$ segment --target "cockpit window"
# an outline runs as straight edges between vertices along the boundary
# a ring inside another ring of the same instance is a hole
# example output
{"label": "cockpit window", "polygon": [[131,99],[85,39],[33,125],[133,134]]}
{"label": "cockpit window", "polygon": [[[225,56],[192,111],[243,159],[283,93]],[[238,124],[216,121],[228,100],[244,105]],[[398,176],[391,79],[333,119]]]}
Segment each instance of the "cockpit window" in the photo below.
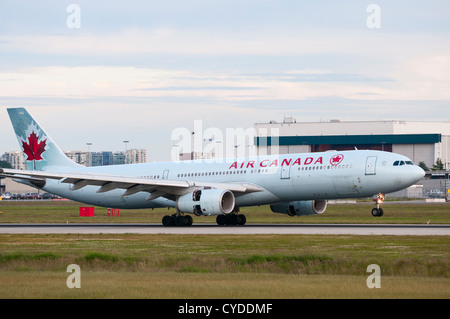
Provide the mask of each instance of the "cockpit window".
{"label": "cockpit window", "polygon": [[409,165],[413,165],[415,164],[411,161],[395,161],[393,164],[393,166],[398,166]]}

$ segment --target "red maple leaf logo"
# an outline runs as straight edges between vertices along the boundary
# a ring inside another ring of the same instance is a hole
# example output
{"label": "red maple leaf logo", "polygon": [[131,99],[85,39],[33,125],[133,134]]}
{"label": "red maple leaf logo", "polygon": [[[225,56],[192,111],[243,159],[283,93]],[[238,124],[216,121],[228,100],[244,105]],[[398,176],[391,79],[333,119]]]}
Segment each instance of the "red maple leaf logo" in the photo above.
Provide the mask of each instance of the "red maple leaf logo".
{"label": "red maple leaf logo", "polygon": [[344,157],[343,155],[339,154],[334,156],[330,159],[330,163],[333,165],[337,165],[342,162],[342,161]]}
{"label": "red maple leaf logo", "polygon": [[34,131],[33,131],[28,138],[28,143],[22,141],[23,150],[24,152],[27,156],[27,161],[36,160],[44,160],[41,156],[41,154],[45,151],[46,141],[47,140],[44,140],[39,143],[38,137],[35,133]]}

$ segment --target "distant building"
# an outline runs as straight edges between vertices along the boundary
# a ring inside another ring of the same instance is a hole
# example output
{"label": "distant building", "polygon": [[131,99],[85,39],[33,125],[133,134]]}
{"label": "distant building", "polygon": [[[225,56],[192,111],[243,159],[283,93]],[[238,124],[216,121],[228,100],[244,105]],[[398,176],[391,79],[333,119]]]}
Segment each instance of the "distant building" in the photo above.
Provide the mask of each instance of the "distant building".
{"label": "distant building", "polygon": [[[74,151],[64,151],[65,155],[72,160],[77,163],[84,166],[93,166],[116,165],[127,164],[146,163],[146,149],[130,149],[125,152],[121,151],[115,152],[108,151],[98,152]],[[10,152],[7,152],[2,155],[0,159],[3,161],[9,162],[14,169],[26,169],[23,153],[19,151],[14,151]]]}
{"label": "distant building", "polygon": [[145,149],[130,149],[126,151],[125,163],[128,164],[145,163],[147,162],[146,151]]}
{"label": "distant building", "polygon": [[112,154],[113,158],[113,164],[115,165],[119,165],[126,164],[126,154],[123,152],[115,152]]}
{"label": "distant building", "polygon": [[97,152],[90,152],[90,161],[88,161],[89,165],[87,166],[97,166],[114,165],[131,164],[142,163],[146,163],[146,150],[142,149],[131,149],[124,152],[113,152],[109,151]]}
{"label": "distant building", "polygon": [[183,161],[185,160],[189,160],[208,159],[214,159],[215,157],[215,156],[214,152],[191,152],[187,153],[180,153],[179,156],[179,160]]}
{"label": "distant building", "polygon": [[5,152],[1,157],[1,161],[5,161],[10,163],[13,169],[26,169],[24,157],[22,152],[18,151],[12,151],[10,152]]}
{"label": "distant building", "polygon": [[255,133],[255,144],[257,148],[257,154],[272,154],[277,153],[282,154],[295,153],[318,152],[333,150],[337,151],[359,149],[382,150],[401,154],[407,156],[416,164],[423,162],[431,168],[438,158],[442,160],[445,169],[450,169],[450,122],[389,121],[348,121],[332,120],[328,122],[299,122],[290,116],[281,123],[271,121],[267,123],[254,123]]}
{"label": "distant building", "polygon": [[87,164],[89,161],[89,153],[85,151],[64,151],[65,155],[75,162],[82,165],[87,166]]}

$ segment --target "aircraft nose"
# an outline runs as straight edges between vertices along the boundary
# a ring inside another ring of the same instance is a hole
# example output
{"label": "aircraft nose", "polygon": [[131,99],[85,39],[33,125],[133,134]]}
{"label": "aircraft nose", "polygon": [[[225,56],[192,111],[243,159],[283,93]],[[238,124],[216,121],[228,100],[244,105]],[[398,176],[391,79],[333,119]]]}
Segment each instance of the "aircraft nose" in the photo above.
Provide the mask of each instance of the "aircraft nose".
{"label": "aircraft nose", "polygon": [[422,168],[418,166],[414,166],[413,177],[416,182],[420,180],[425,176],[425,172]]}

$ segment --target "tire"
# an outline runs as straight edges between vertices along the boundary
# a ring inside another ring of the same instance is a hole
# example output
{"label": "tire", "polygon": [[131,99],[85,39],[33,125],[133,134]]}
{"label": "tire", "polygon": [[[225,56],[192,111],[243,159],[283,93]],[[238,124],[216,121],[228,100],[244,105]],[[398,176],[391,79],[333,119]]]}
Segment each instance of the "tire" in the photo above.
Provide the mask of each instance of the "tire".
{"label": "tire", "polygon": [[177,216],[173,219],[175,219],[175,226],[184,226],[186,225],[186,221],[185,217],[180,215],[181,216]]}
{"label": "tire", "polygon": [[185,220],[185,225],[188,226],[192,226],[193,222],[193,218],[189,215],[185,215],[187,216],[184,216]]}
{"label": "tire", "polygon": [[163,226],[170,227],[170,226],[174,226],[174,222],[175,222],[173,217],[168,215],[166,215],[162,218],[162,222]]}
{"label": "tire", "polygon": [[216,220],[217,224],[221,226],[225,225],[225,216],[223,215],[218,215],[216,218]]}
{"label": "tire", "polygon": [[228,215],[227,216],[227,225],[237,225],[238,223],[238,216],[235,214],[230,214]]}
{"label": "tire", "polygon": [[384,212],[382,208],[373,208],[372,211],[372,216],[377,217],[379,217],[383,216],[383,215]]}
{"label": "tire", "polygon": [[246,221],[246,216],[242,214],[237,215],[238,218],[237,223],[239,225],[245,225]]}

